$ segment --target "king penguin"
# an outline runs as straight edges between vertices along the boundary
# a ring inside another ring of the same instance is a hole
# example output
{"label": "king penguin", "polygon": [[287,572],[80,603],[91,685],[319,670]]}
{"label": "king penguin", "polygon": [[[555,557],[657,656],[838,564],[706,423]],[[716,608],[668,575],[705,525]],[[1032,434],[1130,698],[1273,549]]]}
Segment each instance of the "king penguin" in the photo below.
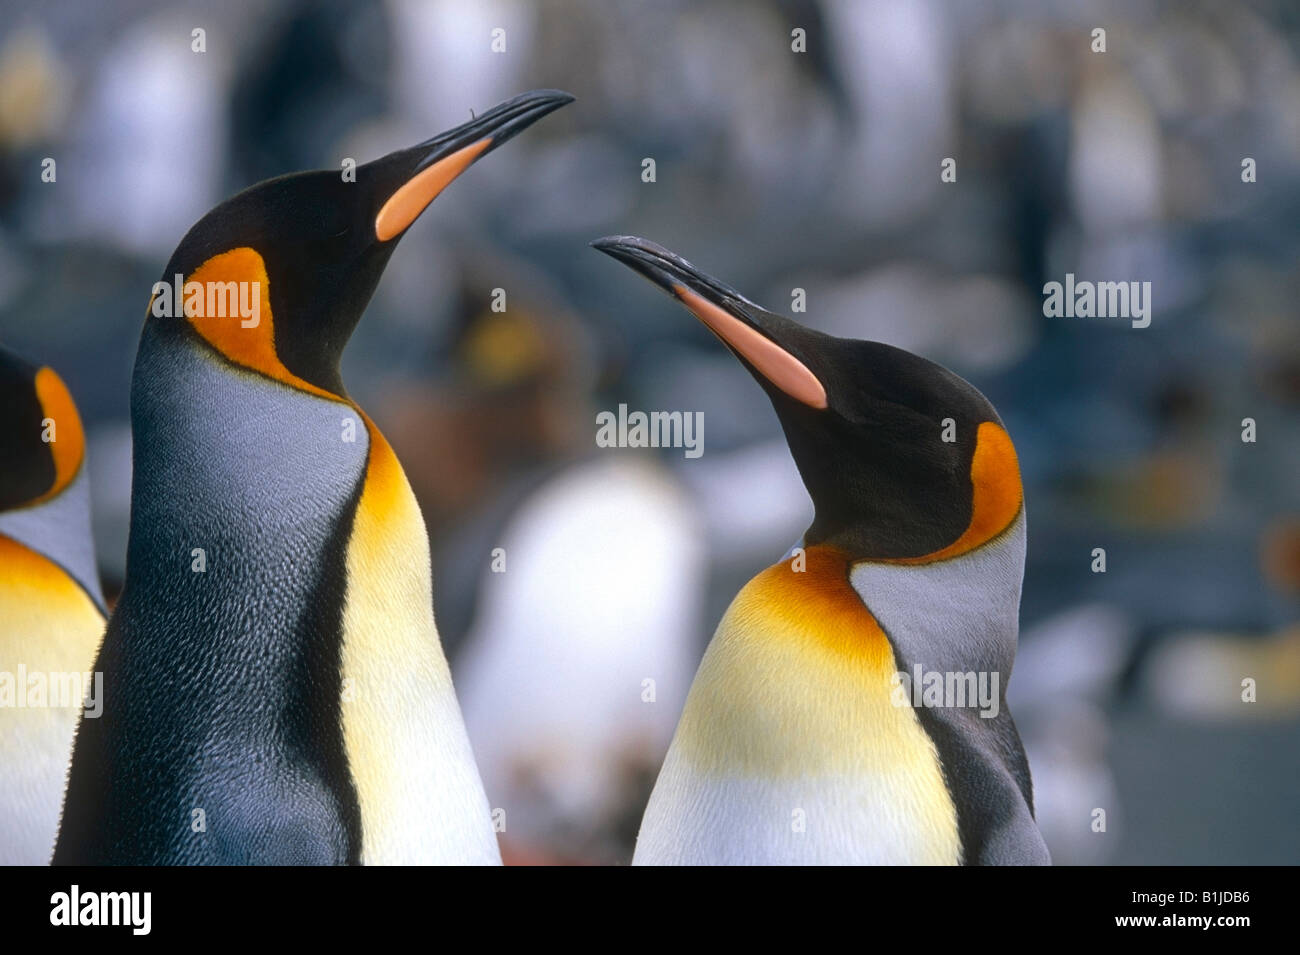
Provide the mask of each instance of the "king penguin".
{"label": "king penguin", "polygon": [[[976,388],[939,365],[887,344],[832,337],[765,310],[654,242],[614,236],[593,244],[668,291],[700,319],[744,364],[770,397],[814,508],[814,520],[795,550],[751,580],[732,601],[704,655],[644,815],[634,856],[634,864],[1048,864],[1048,852],[1033,819],[1030,769],[1004,697],[1016,647],[1026,539],[1022,490],[1014,447],[993,406]],[[943,674],[963,694],[915,696],[907,684],[915,674]],[[972,683],[993,689],[987,700]]]}
{"label": "king penguin", "polygon": [[61,378],[49,367],[34,367],[0,347],[0,519],[0,768],[0,865],[46,865],[53,852],[75,730],[83,702],[100,705],[92,680],[86,685],[104,629],[106,610],[96,571],[90,521],[90,497],[85,465],[85,439],[76,406]]}
{"label": "king penguin", "polygon": [[[105,714],[80,723],[54,862],[63,864],[500,864],[494,827],[438,637],[432,607],[429,547],[423,518],[394,452],[369,417],[348,397],[340,377],[340,356],[400,237],[441,190],[478,159],[573,97],[557,91],[535,91],[517,97],[444,134],[356,168],[353,182],[334,170],[294,174],[258,183],[208,212],[184,237],[154,289],[137,353],[131,389],[134,452],[131,518],[125,581],[97,662],[105,677]],[[184,293],[184,308],[168,308],[170,284]]]}

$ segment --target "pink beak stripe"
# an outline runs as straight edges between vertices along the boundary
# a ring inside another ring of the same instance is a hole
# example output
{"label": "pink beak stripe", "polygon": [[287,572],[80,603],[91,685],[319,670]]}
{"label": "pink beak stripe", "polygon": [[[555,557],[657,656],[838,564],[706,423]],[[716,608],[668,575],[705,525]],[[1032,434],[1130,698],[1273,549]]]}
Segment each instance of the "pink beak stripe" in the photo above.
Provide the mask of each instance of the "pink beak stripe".
{"label": "pink beak stripe", "polygon": [[827,397],[823,385],[805,365],[773,342],[728,312],[682,285],[676,284],[672,287],[679,299],[715,334],[738,353],[769,381],[790,397],[810,407],[817,409],[827,409]]}

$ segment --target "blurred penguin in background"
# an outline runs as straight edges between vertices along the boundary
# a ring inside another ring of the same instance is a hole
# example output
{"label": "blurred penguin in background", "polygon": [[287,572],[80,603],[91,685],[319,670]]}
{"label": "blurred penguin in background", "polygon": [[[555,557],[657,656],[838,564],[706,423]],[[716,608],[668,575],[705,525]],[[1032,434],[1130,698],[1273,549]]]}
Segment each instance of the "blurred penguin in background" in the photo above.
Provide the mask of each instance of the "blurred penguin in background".
{"label": "blurred penguin in background", "polygon": [[[597,344],[546,288],[546,280],[517,262],[467,255],[459,278],[460,300],[447,348],[446,391],[415,383],[391,391],[381,401],[437,546],[434,577],[439,628],[448,650],[471,740],[493,810],[504,810],[503,856],[508,863],[627,863],[644,805],[665,752],[703,644],[703,599],[708,570],[700,525],[689,495],[655,452],[596,448]],[[491,289],[509,287],[508,308],[494,311]]]}

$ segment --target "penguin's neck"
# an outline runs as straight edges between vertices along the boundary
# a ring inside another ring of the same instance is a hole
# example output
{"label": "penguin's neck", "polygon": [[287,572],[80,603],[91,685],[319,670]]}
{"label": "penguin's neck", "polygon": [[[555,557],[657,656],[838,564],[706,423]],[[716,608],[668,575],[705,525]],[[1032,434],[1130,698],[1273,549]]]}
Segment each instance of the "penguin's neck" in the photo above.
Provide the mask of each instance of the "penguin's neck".
{"label": "penguin's neck", "polygon": [[[230,364],[182,330],[146,327],[133,387],[135,462],[126,597],[146,588],[189,586],[203,590],[187,596],[186,618],[203,609],[204,600],[254,602],[263,618],[249,633],[282,645],[298,636],[337,644],[344,668],[412,634],[412,655],[436,659],[445,668],[433,621],[428,540],[418,505],[392,448],[365,413],[345,399],[330,400]],[[239,634],[228,626],[225,637],[202,651],[217,654]],[[309,634],[300,626],[309,619],[313,625]]]}
{"label": "penguin's neck", "polygon": [[[189,691],[201,705],[220,684],[222,711],[249,716],[238,725],[213,726],[210,706],[181,706],[175,718],[205,720],[196,733],[231,732],[264,741],[269,727],[252,724],[289,714],[292,726],[274,728],[329,782],[340,805],[353,807],[360,862],[499,862],[489,814],[434,623],[428,540],[419,508],[393,451],[364,412],[342,399],[330,400],[229,364],[191,336],[146,327],[133,387],[136,460],[127,578],[119,614],[130,614],[134,640],[146,642],[181,700]],[[171,669],[175,658],[188,661],[181,673]],[[200,549],[206,569],[196,573]],[[176,686],[194,673],[193,686]]]}
{"label": "penguin's neck", "polygon": [[760,573],[741,590],[723,618],[698,673],[677,737],[701,765],[720,771],[772,776],[849,771],[878,736],[873,722],[896,722],[889,703],[890,680],[896,668],[888,636],[852,587],[846,554],[827,547],[808,547]]}
{"label": "penguin's neck", "polygon": [[29,507],[18,508],[0,513],[0,533],[49,560],[83,590],[102,616],[106,616],[106,608],[97,573],[90,519],[89,483],[84,459],[70,484],[54,497]]}
{"label": "penguin's neck", "polygon": [[259,599],[293,605],[305,596],[292,587],[277,591],[285,577],[341,593],[341,551],[331,568],[330,559],[345,541],[367,466],[370,433],[354,409],[341,399],[328,400],[231,364],[179,324],[164,326],[154,319],[146,324],[133,377],[132,399],[134,472],[126,590],[156,577],[170,577],[178,564],[193,576],[186,582],[259,595]]}
{"label": "penguin's neck", "polygon": [[953,863],[959,856],[956,816],[935,751],[910,708],[898,705],[893,692],[896,666],[888,635],[851,586],[849,560],[842,551],[811,546],[760,573],[734,598],[702,661],[642,827],[636,858],[639,862],[689,864]]}
{"label": "penguin's neck", "polygon": [[954,863],[963,858],[958,813],[935,742],[897,677],[918,663],[928,670],[999,671],[1003,693],[1014,653],[1024,549],[1023,511],[1003,535],[959,557],[926,565],[856,562],[840,551],[822,546],[805,547],[756,576],[735,598],[705,653],[643,823],[635,861],[678,864],[757,863]]}
{"label": "penguin's neck", "polygon": [[932,671],[998,673],[1000,689],[1004,693],[1015,656],[1026,543],[1026,519],[1022,508],[1009,527],[994,539],[959,556],[926,564],[909,564],[880,561],[855,562],[850,575],[853,588],[888,633],[901,669],[911,672],[916,665]]}

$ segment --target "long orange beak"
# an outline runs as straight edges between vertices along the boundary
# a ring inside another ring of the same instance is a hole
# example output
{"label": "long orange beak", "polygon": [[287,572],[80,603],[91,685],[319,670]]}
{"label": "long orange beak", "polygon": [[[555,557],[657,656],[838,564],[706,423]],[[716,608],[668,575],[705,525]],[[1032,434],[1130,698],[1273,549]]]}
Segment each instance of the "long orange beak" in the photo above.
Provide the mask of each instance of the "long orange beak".
{"label": "long orange beak", "polygon": [[394,182],[374,218],[375,238],[384,243],[399,236],[413,223],[441,191],[477,160],[549,113],[573,101],[573,95],[557,90],[539,90],[520,95],[462,125],[415,146],[388,155],[358,169],[358,179],[367,175]]}

